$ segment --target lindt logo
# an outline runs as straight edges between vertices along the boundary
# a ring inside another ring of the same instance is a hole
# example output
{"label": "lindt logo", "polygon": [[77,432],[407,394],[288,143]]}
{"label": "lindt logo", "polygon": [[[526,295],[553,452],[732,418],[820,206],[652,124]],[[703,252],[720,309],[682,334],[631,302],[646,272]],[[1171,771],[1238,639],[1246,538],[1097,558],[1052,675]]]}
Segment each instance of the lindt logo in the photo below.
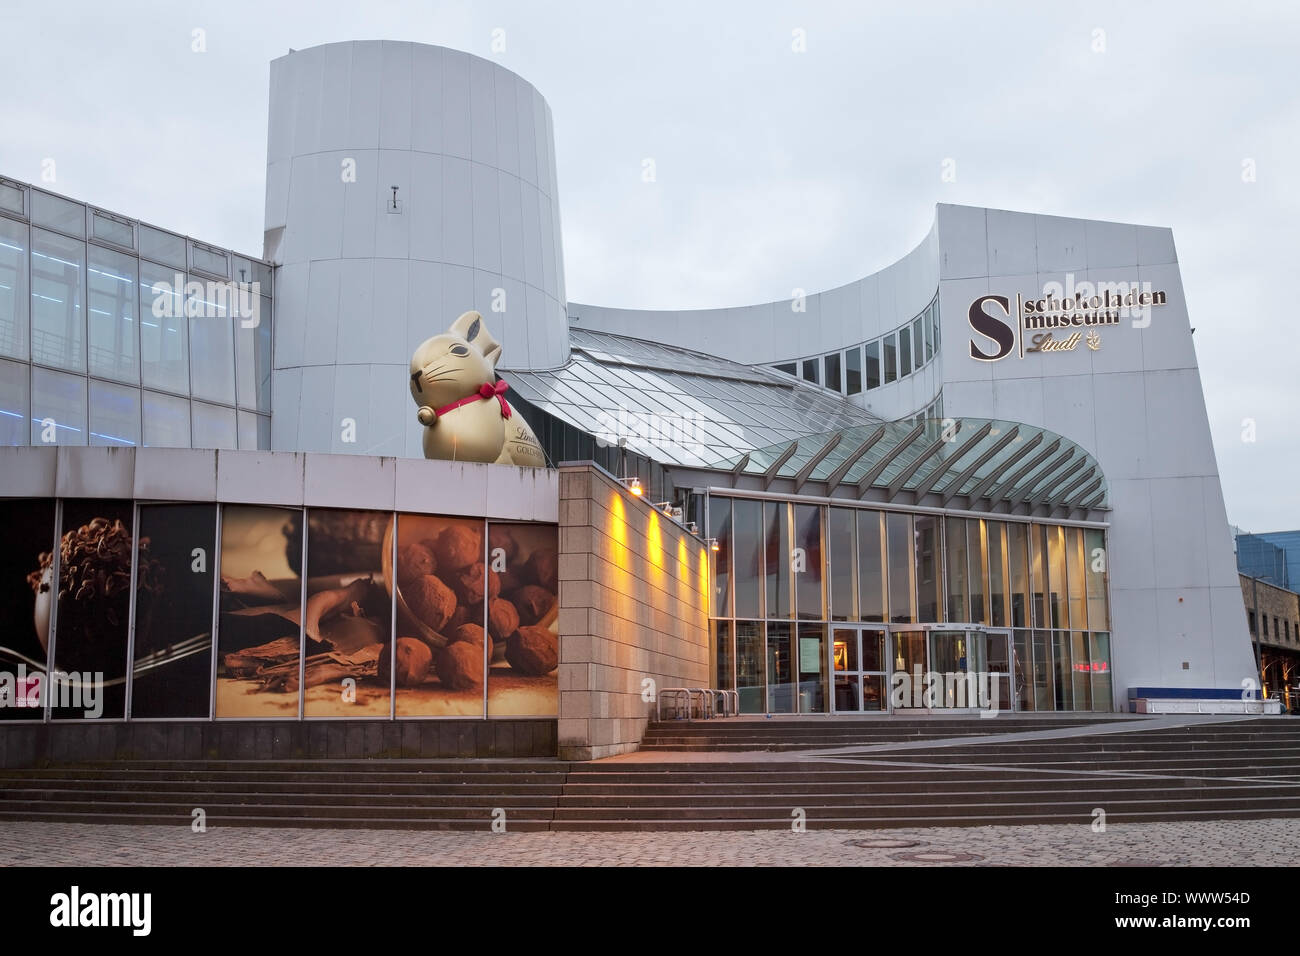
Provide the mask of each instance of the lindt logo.
{"label": "lindt logo", "polygon": [[1026,298],[1022,293],[1012,297],[995,294],[981,295],[968,308],[968,322],[973,330],[993,344],[992,352],[988,350],[988,342],[970,339],[970,357],[978,361],[989,362],[1001,360],[1017,350],[1020,357],[1033,353],[1071,352],[1082,343],[1095,352],[1102,347],[1102,327],[1121,325],[1128,318],[1136,329],[1150,325],[1152,306],[1167,304],[1166,292],[1153,290],[1149,282],[1075,282],[1073,274],[1067,274],[1065,283],[1047,282],[1040,298]]}

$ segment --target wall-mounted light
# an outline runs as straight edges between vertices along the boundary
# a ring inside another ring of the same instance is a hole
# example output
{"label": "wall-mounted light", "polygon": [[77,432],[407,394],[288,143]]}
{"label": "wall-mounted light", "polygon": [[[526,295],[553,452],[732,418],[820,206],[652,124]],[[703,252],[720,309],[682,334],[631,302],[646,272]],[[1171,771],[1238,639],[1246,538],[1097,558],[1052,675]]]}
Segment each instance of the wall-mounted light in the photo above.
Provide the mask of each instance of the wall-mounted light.
{"label": "wall-mounted light", "polygon": [[698,536],[699,532],[697,523],[693,521],[686,522],[687,529],[694,535]]}
{"label": "wall-mounted light", "polygon": [[624,477],[617,480],[623,484],[633,496],[640,497],[645,493],[639,477]]}
{"label": "wall-mounted light", "polygon": [[720,545],[717,538],[709,538],[707,539],[711,552],[720,552]]}

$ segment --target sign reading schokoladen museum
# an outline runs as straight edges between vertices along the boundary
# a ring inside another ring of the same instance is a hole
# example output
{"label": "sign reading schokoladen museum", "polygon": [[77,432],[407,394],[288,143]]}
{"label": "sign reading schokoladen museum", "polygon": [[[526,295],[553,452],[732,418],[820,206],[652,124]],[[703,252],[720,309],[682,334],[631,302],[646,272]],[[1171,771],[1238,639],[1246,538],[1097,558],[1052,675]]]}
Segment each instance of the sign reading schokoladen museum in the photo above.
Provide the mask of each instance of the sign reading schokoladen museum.
{"label": "sign reading schokoladen museum", "polygon": [[968,321],[972,329],[996,346],[987,352],[987,344],[970,339],[970,357],[981,362],[999,361],[1017,350],[1020,358],[1033,353],[1073,352],[1082,344],[1094,352],[1101,349],[1105,327],[1118,327],[1128,319],[1136,329],[1150,325],[1152,306],[1167,304],[1166,292],[1150,290],[1150,284],[1133,282],[1075,283],[1070,275],[1065,285],[1054,282],[1045,284],[1042,297],[1028,298],[1018,292],[1014,298],[996,293],[979,296],[968,307]]}

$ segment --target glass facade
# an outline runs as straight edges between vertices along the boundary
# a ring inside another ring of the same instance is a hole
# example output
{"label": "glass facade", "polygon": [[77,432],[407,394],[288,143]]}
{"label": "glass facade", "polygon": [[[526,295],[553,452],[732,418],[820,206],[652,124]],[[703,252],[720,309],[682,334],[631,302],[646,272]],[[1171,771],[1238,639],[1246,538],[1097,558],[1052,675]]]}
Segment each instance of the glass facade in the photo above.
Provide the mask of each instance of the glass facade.
{"label": "glass facade", "polygon": [[[709,535],[719,540],[715,553],[714,686],[738,689],[744,713],[815,713],[887,710],[918,706],[976,706],[951,689],[933,700],[898,697],[898,685],[917,668],[984,681],[1001,709],[1110,711],[1112,702],[1104,529],[1073,525],[756,499],[713,493],[708,497]],[[1095,552],[1098,560],[1085,566],[1081,556]]]}
{"label": "glass facade", "polygon": [[18,183],[0,180],[0,190],[14,201],[0,203],[0,445],[49,444],[269,449],[273,304],[271,265],[239,256]]}

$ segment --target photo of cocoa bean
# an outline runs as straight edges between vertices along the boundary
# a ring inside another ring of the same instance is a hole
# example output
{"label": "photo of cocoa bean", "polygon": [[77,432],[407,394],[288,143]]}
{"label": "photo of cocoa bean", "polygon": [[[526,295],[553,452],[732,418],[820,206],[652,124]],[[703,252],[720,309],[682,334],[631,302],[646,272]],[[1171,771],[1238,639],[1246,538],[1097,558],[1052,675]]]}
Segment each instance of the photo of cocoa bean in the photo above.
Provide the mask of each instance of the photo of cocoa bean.
{"label": "photo of cocoa bean", "polygon": [[442,631],[454,613],[458,605],[455,593],[436,575],[429,574],[414,580],[408,588],[403,588],[403,595],[412,612],[428,627],[435,631]]}
{"label": "photo of cocoa bean", "polygon": [[526,585],[505,596],[516,606],[521,623],[525,625],[534,625],[546,615],[557,601],[554,593],[536,585]]}
{"label": "photo of cocoa bean", "polygon": [[466,642],[455,642],[446,646],[437,656],[436,667],[437,676],[444,686],[453,690],[465,690],[481,686],[483,679],[483,652],[481,646]]}
{"label": "photo of cocoa bean", "polygon": [[527,676],[544,676],[558,667],[558,636],[547,628],[524,625],[507,641],[506,659],[512,668]]}

